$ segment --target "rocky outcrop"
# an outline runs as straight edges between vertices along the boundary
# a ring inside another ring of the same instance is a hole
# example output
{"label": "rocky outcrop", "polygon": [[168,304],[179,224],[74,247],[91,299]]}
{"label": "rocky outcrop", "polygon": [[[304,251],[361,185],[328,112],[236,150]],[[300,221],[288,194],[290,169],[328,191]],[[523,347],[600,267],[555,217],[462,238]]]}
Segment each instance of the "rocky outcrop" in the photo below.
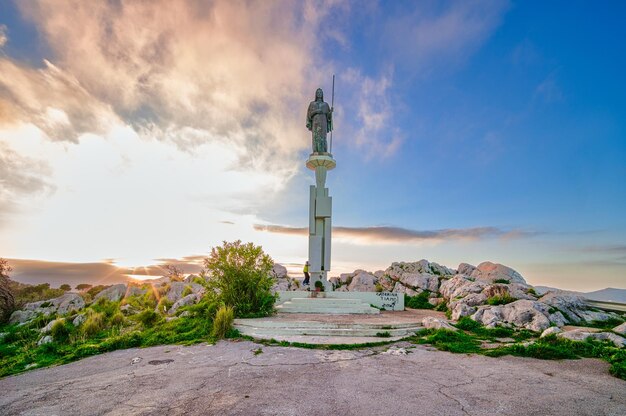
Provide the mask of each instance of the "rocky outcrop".
{"label": "rocky outcrop", "polygon": [[124,284],[117,284],[109,287],[105,289],[100,292],[94,297],[94,301],[104,298],[110,301],[116,302],[124,298],[126,294],[127,286]]}
{"label": "rocky outcrop", "polygon": [[551,335],[553,335],[561,333],[563,331],[558,327],[549,327],[543,331],[540,337],[542,338]]}
{"label": "rocky outcrop", "polygon": [[364,271],[362,271],[354,276],[348,286],[348,291],[367,292],[376,292],[376,284],[377,278],[373,275]]}
{"label": "rocky outcrop", "polygon": [[22,309],[14,312],[13,313],[10,318],[10,323],[16,323],[23,324],[33,319],[39,315],[43,315],[48,316],[55,313],[62,315],[75,310],[79,310],[85,307],[85,303],[82,297],[75,293],[67,293],[59,297],[43,301],[33,302],[25,304]]}
{"label": "rocky outcrop", "polygon": [[574,295],[561,292],[556,292],[550,291],[540,298],[539,301],[549,306],[553,314],[559,313],[567,321],[571,323],[577,323],[585,321],[605,321],[618,315],[612,313],[590,310],[581,296]]}
{"label": "rocky outcrop", "polygon": [[620,325],[616,326],[618,327],[613,328],[613,332],[617,333],[618,334],[626,336],[626,322],[625,322]]}
{"label": "rocky outcrop", "polygon": [[489,328],[493,328],[497,326],[514,326],[520,328],[525,328],[534,331],[541,332],[551,325],[549,318],[549,307],[540,302],[523,299],[504,305],[491,306],[487,305],[478,307],[477,311],[470,317],[474,320],[481,323]]}
{"label": "rocky outcrop", "polygon": [[194,294],[198,294],[204,292],[204,287],[196,283],[172,282],[166,294],[167,299],[171,302],[176,302],[181,299],[183,294],[187,288]]}
{"label": "rocky outcrop", "polygon": [[171,308],[166,312],[170,315],[175,315],[179,308],[186,306],[192,305],[196,303],[203,297],[199,294],[193,294],[193,293],[181,298],[173,304]]}
{"label": "rocky outcrop", "polygon": [[517,272],[511,268],[500,264],[489,262],[484,262],[479,264],[476,268],[470,275],[471,278],[485,282],[492,283],[497,280],[506,280],[510,283],[517,283],[526,284],[525,279]]}
{"label": "rocky outcrop", "polygon": [[576,329],[574,330],[568,331],[557,334],[557,338],[558,337],[575,341],[584,341],[588,339],[605,340],[611,341],[616,347],[621,348],[626,346],[626,338],[620,336],[613,333],[607,332],[590,332],[584,329]]}

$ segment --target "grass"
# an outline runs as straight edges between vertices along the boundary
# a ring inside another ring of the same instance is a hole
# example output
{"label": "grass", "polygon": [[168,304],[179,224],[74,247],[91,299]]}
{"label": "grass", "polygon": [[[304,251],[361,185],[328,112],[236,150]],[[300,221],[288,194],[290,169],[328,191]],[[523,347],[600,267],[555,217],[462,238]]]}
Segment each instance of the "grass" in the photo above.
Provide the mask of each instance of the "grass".
{"label": "grass", "polygon": [[391,335],[389,331],[383,331],[385,332],[380,332],[376,333],[376,337],[387,338],[391,337]]}
{"label": "grass", "polygon": [[501,296],[496,295],[491,297],[487,299],[486,303],[489,305],[502,305],[507,304],[513,302],[517,299],[507,294],[505,294]]}
{"label": "grass", "polygon": [[611,330],[617,326],[625,322],[625,320],[620,318],[611,318],[605,321],[599,321],[583,322],[578,324],[579,326],[583,326],[597,328],[605,330]]}
{"label": "grass", "polygon": [[293,347],[306,349],[327,350],[358,350],[360,349],[376,347],[388,345],[396,341],[386,341],[352,344],[313,344],[297,342],[279,341],[272,339],[268,340],[256,339],[252,337],[241,334],[240,338],[267,346],[272,346]]}
{"label": "grass", "polygon": [[[442,329],[421,331],[409,340],[417,344],[430,344],[440,350],[456,353],[474,353],[492,357],[497,357],[508,355],[550,360],[561,359],[598,358],[607,361],[610,365],[610,373],[614,376],[626,380],[626,350],[617,348],[609,341],[588,340],[583,342],[567,340],[553,335],[542,338],[534,339],[538,334],[524,329],[516,331],[508,328],[499,328],[489,329],[466,317],[459,320],[456,325],[461,331],[453,331]],[[493,339],[505,335],[512,338],[517,342],[533,339],[529,344],[512,344],[493,349],[481,349],[480,341],[484,339]]]}

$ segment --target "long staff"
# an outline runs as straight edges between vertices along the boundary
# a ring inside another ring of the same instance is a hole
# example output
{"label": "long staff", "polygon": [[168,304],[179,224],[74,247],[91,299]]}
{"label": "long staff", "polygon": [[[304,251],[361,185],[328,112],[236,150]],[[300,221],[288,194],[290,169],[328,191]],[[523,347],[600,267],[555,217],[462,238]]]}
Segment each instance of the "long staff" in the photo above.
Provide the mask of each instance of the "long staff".
{"label": "long staff", "polygon": [[333,73],[332,84],[332,90],[331,109],[331,116],[333,119],[331,126],[332,127],[330,141],[330,153],[332,154],[333,133],[334,129],[334,116],[332,116],[333,111],[334,107],[334,94],[335,80],[335,76]]}

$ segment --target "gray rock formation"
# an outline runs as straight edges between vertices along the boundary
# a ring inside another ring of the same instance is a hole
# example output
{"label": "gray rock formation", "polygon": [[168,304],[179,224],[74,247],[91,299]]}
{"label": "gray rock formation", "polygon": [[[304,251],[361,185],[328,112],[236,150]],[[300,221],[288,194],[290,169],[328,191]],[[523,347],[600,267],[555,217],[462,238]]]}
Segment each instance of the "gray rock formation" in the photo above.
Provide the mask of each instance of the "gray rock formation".
{"label": "gray rock formation", "polygon": [[425,317],[422,321],[422,326],[428,329],[445,329],[453,331],[457,331],[458,329],[449,324],[447,321],[438,318],[432,317]]}
{"label": "gray rock formation", "polygon": [[481,281],[492,283],[496,280],[502,279],[507,280],[511,283],[519,283],[526,284],[526,282],[520,274],[514,270],[506,266],[500,264],[489,262],[487,261],[479,264],[476,269],[472,271],[470,277],[474,278]]}
{"label": "gray rock formation", "polygon": [[375,276],[371,274],[364,271],[362,271],[353,277],[351,282],[348,288],[349,291],[372,292],[376,292],[376,284],[375,286],[377,280]]}
{"label": "gray rock formation", "polygon": [[549,310],[548,306],[540,302],[523,299],[504,305],[491,306],[487,305],[478,307],[476,313],[472,314],[472,319],[490,328],[498,326],[514,326],[520,328],[525,328],[537,332],[541,332],[550,326],[551,324],[548,318]]}
{"label": "gray rock formation", "polygon": [[126,284],[116,284],[105,289],[100,292],[94,297],[94,302],[102,298],[106,298],[110,301],[116,302],[124,298],[126,294],[127,288]]}
{"label": "gray rock formation", "polygon": [[193,293],[181,298],[173,304],[171,308],[167,311],[169,315],[175,315],[179,308],[197,303],[201,299],[201,295]]}

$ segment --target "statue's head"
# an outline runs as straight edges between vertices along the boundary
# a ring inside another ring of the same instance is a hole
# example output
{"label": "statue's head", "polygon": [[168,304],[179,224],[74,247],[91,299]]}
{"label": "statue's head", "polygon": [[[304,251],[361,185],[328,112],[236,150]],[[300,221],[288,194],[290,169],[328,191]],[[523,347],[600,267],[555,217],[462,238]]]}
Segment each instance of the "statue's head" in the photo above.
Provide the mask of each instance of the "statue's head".
{"label": "statue's head", "polygon": [[323,101],[323,92],[321,88],[318,88],[316,91],[315,97],[316,101]]}

